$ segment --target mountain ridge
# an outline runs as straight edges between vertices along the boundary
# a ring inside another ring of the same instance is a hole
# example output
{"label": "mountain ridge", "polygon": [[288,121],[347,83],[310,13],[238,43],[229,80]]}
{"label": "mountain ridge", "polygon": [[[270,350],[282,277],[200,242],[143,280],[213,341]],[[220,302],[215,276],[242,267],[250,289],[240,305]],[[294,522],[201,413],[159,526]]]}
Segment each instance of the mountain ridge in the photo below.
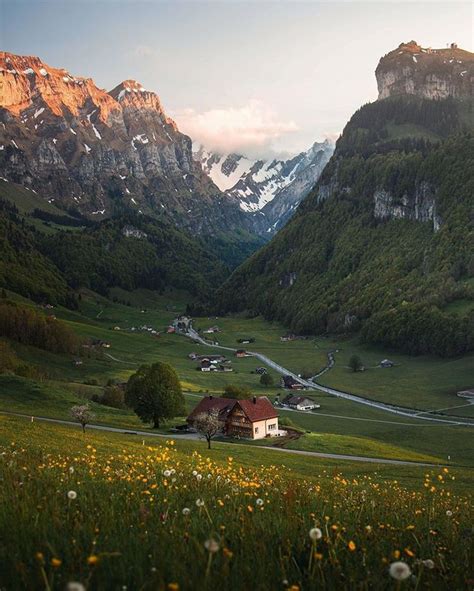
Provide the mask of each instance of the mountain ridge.
{"label": "mountain ridge", "polygon": [[3,89],[0,98],[0,164],[5,178],[36,190],[65,209],[72,208],[89,217],[109,217],[127,209],[152,215],[165,208],[178,225],[199,234],[212,234],[217,231],[252,230],[251,220],[241,212],[235,199],[220,191],[193,160],[191,139],[179,131],[175,122],[165,114],[159,96],[132,80],[123,81],[109,92],[97,87],[91,79],[73,76],[67,70],[50,67],[35,56],[26,57],[0,52],[0,71]]}
{"label": "mountain ridge", "polygon": [[468,307],[462,316],[452,316],[447,310],[450,302],[474,299],[472,280],[474,273],[474,235],[472,219],[474,132],[473,101],[469,94],[460,98],[424,98],[410,93],[380,99],[360,108],[350,119],[336,145],[335,151],[314,188],[301,204],[292,220],[270,242],[236,270],[217,294],[217,304],[221,312],[244,312],[282,321],[295,332],[309,334],[358,332],[369,342],[402,349],[413,354],[432,353],[447,356],[462,354],[474,347],[474,310]]}
{"label": "mountain ridge", "polygon": [[221,190],[238,200],[240,208],[244,211],[253,214],[256,226],[262,235],[272,234],[288,220],[300,202],[314,185],[333,151],[334,146],[327,140],[321,143],[316,142],[307,150],[285,160],[277,158],[259,159],[251,159],[237,153],[223,154],[208,151],[202,146],[198,146],[193,153],[195,158],[201,165],[203,169]]}

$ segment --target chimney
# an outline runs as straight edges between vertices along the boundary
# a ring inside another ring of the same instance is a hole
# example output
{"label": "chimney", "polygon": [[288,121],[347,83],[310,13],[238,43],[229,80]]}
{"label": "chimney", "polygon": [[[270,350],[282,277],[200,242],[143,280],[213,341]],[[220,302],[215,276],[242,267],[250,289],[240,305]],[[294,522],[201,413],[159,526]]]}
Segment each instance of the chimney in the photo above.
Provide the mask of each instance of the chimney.
{"label": "chimney", "polygon": [[255,395],[253,398],[253,403],[256,404],[257,402],[257,398]]}

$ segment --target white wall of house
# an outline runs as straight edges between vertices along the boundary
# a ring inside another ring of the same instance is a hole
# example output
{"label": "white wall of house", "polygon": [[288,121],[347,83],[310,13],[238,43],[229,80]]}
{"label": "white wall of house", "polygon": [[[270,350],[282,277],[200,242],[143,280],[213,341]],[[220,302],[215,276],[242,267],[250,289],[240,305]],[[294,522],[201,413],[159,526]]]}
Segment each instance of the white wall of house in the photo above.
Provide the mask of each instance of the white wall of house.
{"label": "white wall of house", "polygon": [[260,421],[252,423],[253,435],[252,433],[253,439],[259,439],[264,438],[267,436],[277,436],[279,431],[278,424],[278,417],[273,418]]}

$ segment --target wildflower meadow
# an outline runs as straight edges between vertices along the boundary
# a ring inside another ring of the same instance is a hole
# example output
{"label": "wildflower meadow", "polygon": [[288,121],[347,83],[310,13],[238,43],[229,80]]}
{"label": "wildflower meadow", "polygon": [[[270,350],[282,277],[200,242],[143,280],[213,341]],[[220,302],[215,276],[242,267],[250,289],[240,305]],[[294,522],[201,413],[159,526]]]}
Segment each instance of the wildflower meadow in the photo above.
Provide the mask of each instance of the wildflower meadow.
{"label": "wildflower meadow", "polygon": [[386,480],[372,471],[348,476],[341,470],[323,467],[311,477],[303,477],[288,466],[282,467],[278,454],[273,454],[274,464],[259,464],[258,449],[248,450],[254,459],[244,466],[229,455],[206,450],[203,442],[195,442],[195,451],[172,440],[145,442],[100,434],[85,434],[64,427],[31,425],[19,420],[10,420],[8,435],[2,439],[0,467],[2,487],[0,510],[0,588],[8,590],[160,590],[167,591],[220,589],[257,590],[277,589],[295,591],[323,589],[468,589],[472,584],[472,506],[469,497],[453,492],[454,481],[449,468],[425,468],[416,489],[409,489],[394,480]]}

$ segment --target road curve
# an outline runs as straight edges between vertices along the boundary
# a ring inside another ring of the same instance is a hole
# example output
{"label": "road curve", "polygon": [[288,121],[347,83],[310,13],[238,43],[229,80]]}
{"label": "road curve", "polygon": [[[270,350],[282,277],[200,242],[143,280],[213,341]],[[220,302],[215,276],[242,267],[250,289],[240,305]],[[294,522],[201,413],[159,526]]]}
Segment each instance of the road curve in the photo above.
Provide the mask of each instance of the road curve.
{"label": "road curve", "polygon": [[[380,464],[387,464],[409,466],[437,466],[438,464],[384,458],[356,456],[297,450],[268,446],[257,446],[259,448],[276,452],[280,452],[298,455],[312,456],[320,458],[358,462]],[[88,424],[87,429],[133,435],[144,437],[155,437],[168,439],[185,440],[196,440],[200,438],[198,434],[167,434],[105,426],[104,425]],[[40,421],[74,427],[80,430],[80,425],[76,422],[45,417],[32,416],[20,413],[10,412],[1,410],[0,415],[7,415],[19,417],[35,421]],[[234,447],[236,446],[249,448],[250,444],[242,444],[227,442],[219,440],[218,443]]]}
{"label": "road curve", "polygon": [[[420,416],[420,410],[411,409],[404,407],[386,404],[332,388],[326,387],[309,380],[302,379],[294,373],[275,362],[262,353],[248,351],[251,355],[258,359],[281,375],[289,375],[308,389],[321,391],[343,399],[402,416],[409,417],[415,419],[447,424],[454,426],[474,426],[474,421],[459,419],[453,420],[428,416]],[[211,343],[202,338],[194,329],[189,329],[184,335],[201,344],[215,348],[235,352],[236,348],[227,347]]]}

